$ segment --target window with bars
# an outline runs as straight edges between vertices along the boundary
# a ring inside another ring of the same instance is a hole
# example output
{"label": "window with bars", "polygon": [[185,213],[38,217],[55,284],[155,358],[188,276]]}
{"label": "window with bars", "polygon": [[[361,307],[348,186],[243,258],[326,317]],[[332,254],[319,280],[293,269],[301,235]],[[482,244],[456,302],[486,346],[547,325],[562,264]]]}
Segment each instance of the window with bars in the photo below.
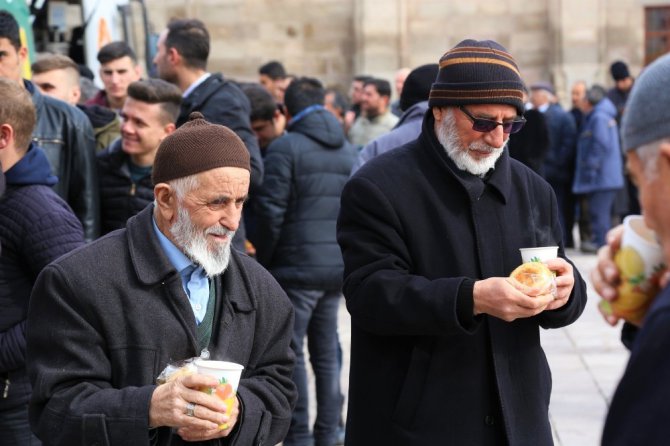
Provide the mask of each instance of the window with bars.
{"label": "window with bars", "polygon": [[662,6],[658,7],[645,7],[645,66],[660,56],[670,51],[670,6]]}

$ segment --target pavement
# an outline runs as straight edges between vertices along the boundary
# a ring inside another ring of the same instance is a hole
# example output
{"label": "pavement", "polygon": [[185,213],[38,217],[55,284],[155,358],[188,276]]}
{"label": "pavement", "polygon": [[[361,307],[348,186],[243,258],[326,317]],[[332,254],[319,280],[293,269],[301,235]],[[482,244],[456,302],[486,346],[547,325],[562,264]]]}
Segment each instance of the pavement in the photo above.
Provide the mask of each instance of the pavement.
{"label": "pavement", "polygon": [[[574,324],[560,329],[542,330],[541,340],[552,371],[553,386],[549,412],[555,446],[600,446],[600,438],[609,403],[627,362],[628,353],[619,340],[621,326],[614,328],[605,323],[597,309],[598,297],[590,285],[589,274],[596,263],[596,256],[569,249],[567,255],[575,264],[588,284],[588,300],[584,313]],[[343,353],[342,390],[346,396],[348,390],[350,335],[350,318],[343,300],[340,307],[338,324]],[[312,379],[310,413],[313,422],[315,408],[313,383]]]}

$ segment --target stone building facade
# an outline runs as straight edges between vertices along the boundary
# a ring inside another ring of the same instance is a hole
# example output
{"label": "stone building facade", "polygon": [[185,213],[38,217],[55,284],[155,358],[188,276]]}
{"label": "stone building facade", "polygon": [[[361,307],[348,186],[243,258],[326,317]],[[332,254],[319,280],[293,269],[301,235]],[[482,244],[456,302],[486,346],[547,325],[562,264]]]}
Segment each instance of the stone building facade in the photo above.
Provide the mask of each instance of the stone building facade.
{"label": "stone building facade", "polygon": [[356,0],[146,0],[149,16],[156,32],[160,32],[171,17],[198,17],[206,23],[212,35],[212,51],[209,68],[240,80],[256,80],[257,67],[272,59],[282,61],[290,73],[317,77],[327,84],[346,87],[354,74],[368,74],[392,80],[395,70],[403,66],[414,67],[425,63],[436,62],[445,51],[464,38],[494,39],[506,46],[515,57],[527,81],[548,80],[554,82],[563,102],[568,102],[571,82],[582,79],[590,83],[611,84],[608,71],[609,64],[618,58],[627,61],[633,75],[637,75],[644,64],[645,6],[670,5],[668,1],[640,0]]}

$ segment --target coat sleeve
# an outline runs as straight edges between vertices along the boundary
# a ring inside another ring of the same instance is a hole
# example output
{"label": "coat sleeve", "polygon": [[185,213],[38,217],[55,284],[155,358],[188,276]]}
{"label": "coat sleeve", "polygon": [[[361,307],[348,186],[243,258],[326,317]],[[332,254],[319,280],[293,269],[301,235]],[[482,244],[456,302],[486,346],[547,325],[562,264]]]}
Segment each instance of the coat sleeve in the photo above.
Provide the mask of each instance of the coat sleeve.
{"label": "coat sleeve", "polygon": [[258,314],[257,328],[254,334],[254,357],[258,359],[241,381],[237,391],[241,404],[241,420],[230,441],[230,445],[241,446],[263,444],[273,445],[281,442],[288,431],[292,410],[297,399],[296,387],[291,379],[295,360],[290,344],[293,332],[293,309],[284,292],[269,274],[267,280],[255,282],[263,288],[259,292],[260,299],[265,300]]}
{"label": "coat sleeve", "polygon": [[293,162],[289,146],[288,135],[273,142],[268,149],[265,160],[267,166],[263,184],[256,198],[255,208],[257,217],[256,239],[257,259],[261,264],[266,266],[270,265],[280,235],[291,196]]}
{"label": "coat sleeve", "polygon": [[27,343],[28,369],[33,389],[29,412],[31,428],[41,439],[49,439],[50,445],[101,444],[128,445],[147,445],[149,441],[149,407],[154,385],[116,389],[112,385],[112,366],[102,335],[95,328],[95,318],[77,297],[77,287],[69,282],[58,264],[52,263],[43,270],[34,286],[28,315],[27,332]]}
{"label": "coat sleeve", "polygon": [[562,112],[560,116],[561,123],[560,132],[560,136],[559,153],[560,159],[558,164],[566,168],[571,169],[574,165],[574,161],[576,154],[577,133],[575,121],[570,114],[566,112]]}
{"label": "coat sleeve", "polygon": [[440,336],[458,333],[469,333],[470,329],[462,325],[457,316],[458,292],[465,277],[430,279],[412,273],[412,260],[403,235],[404,231],[388,198],[377,186],[367,179],[359,175],[353,177],[345,186],[341,199],[341,206],[337,229],[337,238],[342,250],[345,266],[343,291],[353,323],[365,330],[381,335],[417,335]]}
{"label": "coat sleeve", "polygon": [[67,130],[67,140],[64,145],[72,152],[70,171],[71,181],[68,187],[68,202],[76,215],[83,224],[86,241],[91,241],[97,238],[100,232],[99,197],[96,160],[95,155],[95,140],[93,130],[90,123],[84,114],[78,110],[74,110],[82,116],[75,115]]}

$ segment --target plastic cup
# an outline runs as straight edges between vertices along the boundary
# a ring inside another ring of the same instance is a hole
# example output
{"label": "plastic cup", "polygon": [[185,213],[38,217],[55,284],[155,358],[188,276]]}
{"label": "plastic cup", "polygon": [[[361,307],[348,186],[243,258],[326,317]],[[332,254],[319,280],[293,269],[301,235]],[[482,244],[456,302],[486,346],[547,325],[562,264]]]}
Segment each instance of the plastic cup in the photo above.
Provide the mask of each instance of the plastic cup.
{"label": "plastic cup", "polygon": [[659,280],[665,268],[662,248],[655,238],[655,234],[645,224],[642,216],[632,215],[625,218],[623,223],[624,227],[620,248],[615,255],[614,259],[620,273],[620,283],[617,289],[618,298],[611,302],[601,301],[600,305],[606,314],[612,314],[635,324],[640,324],[654,297],[659,291]]}
{"label": "plastic cup", "polygon": [[522,263],[531,262],[545,262],[548,260],[557,258],[558,254],[558,246],[546,246],[544,247],[520,248],[520,251],[522,259]]}
{"label": "plastic cup", "polygon": [[[216,396],[222,400],[226,406],[226,414],[230,416],[236,397],[236,393],[244,366],[236,363],[221,361],[198,359],[194,361],[198,373],[215,377],[219,383],[216,387],[206,387],[199,389],[204,392]],[[219,426],[220,429],[227,429],[227,423]]]}

